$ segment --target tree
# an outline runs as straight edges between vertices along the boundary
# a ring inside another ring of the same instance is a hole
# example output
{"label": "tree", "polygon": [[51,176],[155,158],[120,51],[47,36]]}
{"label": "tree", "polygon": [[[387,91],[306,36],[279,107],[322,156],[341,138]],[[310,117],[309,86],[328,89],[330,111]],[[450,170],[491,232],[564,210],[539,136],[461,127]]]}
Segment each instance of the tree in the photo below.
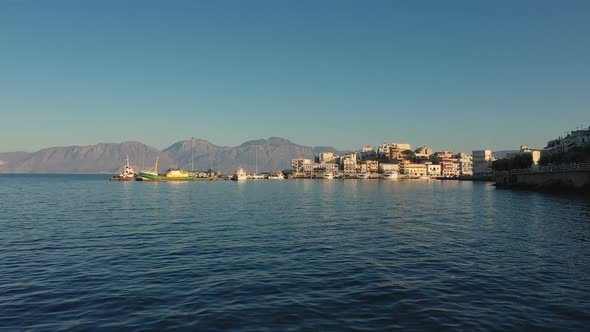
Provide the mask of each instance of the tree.
{"label": "tree", "polygon": [[520,169],[529,168],[533,163],[531,154],[520,154],[510,158],[505,158],[496,160],[492,164],[492,169],[496,171],[504,171],[516,169]]}

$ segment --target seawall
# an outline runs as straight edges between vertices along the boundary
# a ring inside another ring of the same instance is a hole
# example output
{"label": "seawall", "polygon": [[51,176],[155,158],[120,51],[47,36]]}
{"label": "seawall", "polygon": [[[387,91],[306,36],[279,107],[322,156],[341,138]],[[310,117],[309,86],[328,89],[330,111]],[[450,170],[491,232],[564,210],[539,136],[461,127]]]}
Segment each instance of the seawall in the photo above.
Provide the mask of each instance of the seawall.
{"label": "seawall", "polygon": [[557,191],[583,193],[590,193],[590,164],[579,164],[540,169],[542,170],[516,170],[496,173],[496,186],[500,188],[518,188],[542,191]]}

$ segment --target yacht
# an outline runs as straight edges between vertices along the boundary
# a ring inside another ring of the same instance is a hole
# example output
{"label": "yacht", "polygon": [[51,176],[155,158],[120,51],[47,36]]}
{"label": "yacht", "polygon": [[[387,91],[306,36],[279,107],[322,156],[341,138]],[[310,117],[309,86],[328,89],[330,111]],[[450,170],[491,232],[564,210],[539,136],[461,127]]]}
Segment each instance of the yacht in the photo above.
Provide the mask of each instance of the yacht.
{"label": "yacht", "polygon": [[327,172],[323,174],[323,178],[326,179],[334,179],[334,173],[330,172]]}

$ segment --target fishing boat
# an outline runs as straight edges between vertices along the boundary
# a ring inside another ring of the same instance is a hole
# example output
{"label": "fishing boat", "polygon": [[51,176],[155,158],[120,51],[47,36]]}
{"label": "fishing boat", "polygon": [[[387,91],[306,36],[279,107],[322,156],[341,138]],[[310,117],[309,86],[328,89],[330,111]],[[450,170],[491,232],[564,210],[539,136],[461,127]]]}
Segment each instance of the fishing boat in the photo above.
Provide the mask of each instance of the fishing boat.
{"label": "fishing boat", "polygon": [[145,171],[140,171],[140,176],[142,180],[153,181],[184,181],[193,180],[195,176],[185,171],[177,168],[173,168],[169,169],[163,174],[158,174],[158,158],[157,156],[153,169]]}
{"label": "fishing boat", "polygon": [[144,180],[155,180],[159,179],[158,168],[158,157],[156,157],[154,168],[150,170],[141,171],[140,173],[140,177]]}
{"label": "fishing boat", "polygon": [[232,179],[233,180],[237,181],[242,180],[246,180],[247,178],[247,173],[242,169],[244,168],[240,168],[233,174]]}
{"label": "fishing boat", "polygon": [[172,168],[165,171],[167,172],[162,175],[160,175],[160,178],[162,178],[166,180],[190,180],[194,179],[194,175],[191,174],[186,171],[176,168]]}

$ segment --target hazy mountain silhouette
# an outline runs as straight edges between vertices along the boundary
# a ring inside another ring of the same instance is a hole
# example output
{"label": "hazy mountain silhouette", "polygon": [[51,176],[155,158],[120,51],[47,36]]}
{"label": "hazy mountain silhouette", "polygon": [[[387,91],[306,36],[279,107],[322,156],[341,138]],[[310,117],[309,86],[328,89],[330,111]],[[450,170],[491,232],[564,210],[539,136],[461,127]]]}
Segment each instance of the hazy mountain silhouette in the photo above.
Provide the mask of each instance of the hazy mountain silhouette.
{"label": "hazy mountain silhouette", "polygon": [[226,174],[230,174],[240,166],[249,172],[265,172],[278,171],[291,168],[291,159],[301,157],[313,159],[317,153],[327,151],[338,153],[342,152],[330,147],[309,147],[298,145],[282,138],[272,137],[271,138],[248,141],[236,147],[219,146],[202,139],[185,140],[177,142],[162,151],[139,142],[107,143],[100,143],[95,145],[58,147],[47,148],[33,153],[16,152],[0,154],[0,172],[5,173],[105,173],[114,174],[119,172],[127,155],[136,171],[152,168],[156,157],[159,156],[159,168],[161,172],[170,167],[179,167],[190,171],[194,162],[194,170],[207,170],[211,167]]}
{"label": "hazy mountain silhouette", "polygon": [[137,171],[143,167],[152,168],[157,155],[159,157],[161,167],[169,167],[174,164],[167,155],[156,149],[139,142],[124,142],[122,143],[100,143],[95,145],[58,147],[44,149],[27,155],[24,159],[10,162],[4,165],[0,165],[0,172],[25,173],[118,173],[125,161],[128,154],[132,165]]}

